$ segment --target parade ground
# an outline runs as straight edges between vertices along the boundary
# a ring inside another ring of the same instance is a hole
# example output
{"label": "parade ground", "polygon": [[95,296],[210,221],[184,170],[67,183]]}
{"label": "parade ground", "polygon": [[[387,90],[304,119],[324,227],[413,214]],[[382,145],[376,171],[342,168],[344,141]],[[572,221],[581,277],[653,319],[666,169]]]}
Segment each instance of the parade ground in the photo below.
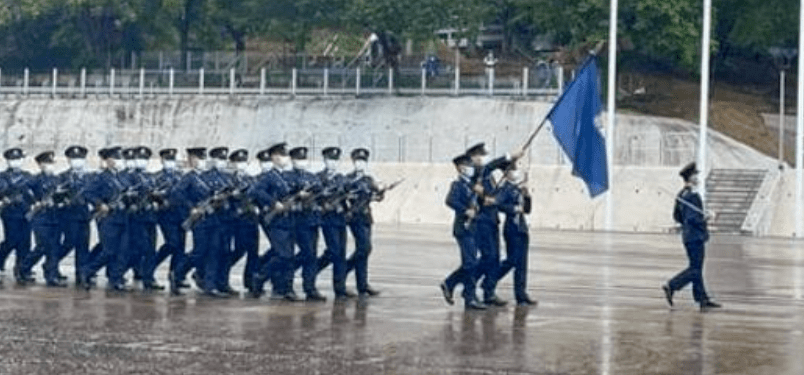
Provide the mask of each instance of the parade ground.
{"label": "parade ground", "polygon": [[[676,307],[669,309],[659,286],[687,265],[679,236],[668,234],[647,234],[535,231],[531,234],[529,294],[539,302],[537,307],[523,308],[512,306],[465,313],[459,299],[454,307],[445,304],[437,284],[459,264],[458,252],[447,225],[376,225],[374,247],[370,261],[370,282],[383,294],[367,300],[332,301],[330,271],[323,272],[318,287],[330,297],[326,303],[292,303],[240,298],[214,299],[191,292],[179,297],[139,291],[123,294],[105,291],[104,276],[98,289],[87,292],[72,288],[72,264],[69,257],[61,271],[71,279],[70,288],[18,287],[7,274],[0,292],[0,374],[524,374],[803,374],[804,366],[804,241],[742,237],[714,237],[707,250],[705,276],[710,295],[725,307],[701,314],[693,302],[688,288],[676,294]],[[499,285],[499,296],[512,301],[510,277]],[[232,273],[233,286],[241,291],[242,262]],[[164,283],[165,266],[156,275]]]}

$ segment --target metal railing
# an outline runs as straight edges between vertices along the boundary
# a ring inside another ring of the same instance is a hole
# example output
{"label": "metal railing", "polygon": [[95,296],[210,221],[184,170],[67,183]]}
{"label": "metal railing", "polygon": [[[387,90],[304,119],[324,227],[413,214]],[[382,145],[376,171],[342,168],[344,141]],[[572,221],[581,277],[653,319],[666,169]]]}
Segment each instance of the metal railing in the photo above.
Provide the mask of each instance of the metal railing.
{"label": "metal railing", "polygon": [[85,98],[89,96],[102,96],[140,99],[153,96],[197,95],[261,96],[266,95],[313,95],[317,96],[340,95],[384,95],[463,96],[467,95],[519,97],[527,99],[553,100],[563,89],[563,69],[550,70],[546,80],[543,71],[533,72],[527,68],[523,68],[521,75],[495,78],[494,68],[485,75],[463,75],[459,69],[454,69],[448,74],[435,75],[426,69],[346,69],[332,68],[310,69],[272,70],[261,68],[257,74],[242,74],[232,67],[226,74],[207,72],[204,68],[195,71],[161,70],[120,70],[112,69],[107,72],[95,73],[82,69],[78,72],[62,72],[57,69],[44,73],[33,73],[27,69],[17,72],[0,70],[0,94],[27,97],[31,95],[74,98]]}

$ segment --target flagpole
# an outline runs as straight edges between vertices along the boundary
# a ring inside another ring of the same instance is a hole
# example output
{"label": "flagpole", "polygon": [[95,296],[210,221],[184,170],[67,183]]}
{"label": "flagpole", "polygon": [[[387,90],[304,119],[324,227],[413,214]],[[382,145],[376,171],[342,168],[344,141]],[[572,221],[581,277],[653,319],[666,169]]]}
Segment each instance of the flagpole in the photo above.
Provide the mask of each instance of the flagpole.
{"label": "flagpole", "polygon": [[614,147],[616,112],[616,68],[617,42],[618,0],[611,0],[610,11],[608,53],[608,80],[607,107],[608,121],[606,131],[607,170],[609,171],[609,189],[606,195],[606,229],[609,231],[613,230],[613,189],[611,188],[613,179]]}
{"label": "flagpole", "polygon": [[700,182],[700,192],[702,200],[706,202],[706,177],[708,173],[707,166],[707,159],[708,107],[710,68],[710,51],[711,19],[711,0],[704,0],[704,13],[702,39],[701,74],[700,111],[699,141],[697,166],[703,177]]}
{"label": "flagpole", "polygon": [[804,237],[804,224],[802,208],[802,184],[804,177],[804,76],[804,58],[802,58],[802,51],[804,51],[804,0],[802,0],[800,7],[800,22],[798,56],[798,74],[797,116],[796,149],[796,169],[795,202],[794,212],[795,220],[795,237]]}

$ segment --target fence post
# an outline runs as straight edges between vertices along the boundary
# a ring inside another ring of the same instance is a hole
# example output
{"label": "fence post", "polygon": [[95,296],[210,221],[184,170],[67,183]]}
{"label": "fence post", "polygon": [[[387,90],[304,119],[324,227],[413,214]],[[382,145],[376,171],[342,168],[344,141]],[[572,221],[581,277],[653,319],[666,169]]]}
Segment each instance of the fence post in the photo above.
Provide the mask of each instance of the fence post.
{"label": "fence post", "polygon": [[393,94],[394,80],[394,73],[393,68],[389,68],[388,75],[389,79],[388,80],[388,94],[391,95]]}
{"label": "fence post", "polygon": [[296,95],[297,85],[298,73],[297,68],[294,67],[292,70],[291,90],[291,94],[294,98]]}
{"label": "fence post", "polygon": [[495,69],[496,68],[492,67],[489,69],[488,78],[488,95],[493,97],[494,93],[494,89],[495,73]]}
{"label": "fence post", "polygon": [[81,98],[86,98],[86,78],[87,80],[86,73],[86,68],[82,68],[81,70],[80,83],[80,94]]}
{"label": "fence post", "polygon": [[204,86],[205,88],[204,81],[204,69],[203,67],[199,69],[199,95],[203,95],[204,91]]}
{"label": "fence post", "polygon": [[230,68],[230,78],[229,76],[230,82],[230,95],[233,96],[234,96],[235,92],[235,70],[234,68]]}
{"label": "fence post", "polygon": [[113,67],[110,71],[110,85],[109,94],[111,98],[114,94],[115,76],[115,70]]}
{"label": "fence post", "polygon": [[0,69],[0,88],[2,88],[2,69]]}
{"label": "fence post", "polygon": [[558,92],[557,97],[559,97],[563,94],[564,76],[564,71],[563,66],[559,66],[558,73]]}
{"label": "fence post", "polygon": [[171,68],[169,72],[169,96],[173,96],[174,82],[175,72],[174,68]]}
{"label": "fence post", "polygon": [[28,96],[29,80],[29,69],[25,67],[24,72],[23,92],[23,95]]}
{"label": "fence post", "polygon": [[265,94],[266,82],[266,70],[263,66],[260,71],[260,87],[259,92],[261,96]]}
{"label": "fence post", "polygon": [[326,96],[328,95],[329,81],[329,70],[328,68],[324,68],[324,72],[323,95]]}
{"label": "fence post", "polygon": [[52,74],[52,81],[53,79],[52,86],[52,97],[55,98],[56,96],[57,90],[58,70],[57,68],[54,68]]}
{"label": "fence post", "polygon": [[457,96],[459,95],[460,85],[460,67],[456,66],[455,70],[454,87],[454,95]]}
{"label": "fence post", "polygon": [[362,69],[358,68],[356,70],[356,94],[354,95],[358,96],[360,95],[361,77],[361,70]]}
{"label": "fence post", "polygon": [[144,99],[144,89],[145,73],[145,69],[141,67],[140,71],[139,88],[139,96],[141,100]]}
{"label": "fence post", "polygon": [[191,51],[187,51],[186,60],[186,71],[189,72],[191,71],[192,59]]}
{"label": "fence post", "polygon": [[426,87],[426,70],[427,69],[423,68],[421,70],[421,95],[423,96],[425,95]]}
{"label": "fence post", "polygon": [[528,67],[524,67],[523,70],[522,94],[522,95],[526,97],[528,96],[529,73],[529,71]]}

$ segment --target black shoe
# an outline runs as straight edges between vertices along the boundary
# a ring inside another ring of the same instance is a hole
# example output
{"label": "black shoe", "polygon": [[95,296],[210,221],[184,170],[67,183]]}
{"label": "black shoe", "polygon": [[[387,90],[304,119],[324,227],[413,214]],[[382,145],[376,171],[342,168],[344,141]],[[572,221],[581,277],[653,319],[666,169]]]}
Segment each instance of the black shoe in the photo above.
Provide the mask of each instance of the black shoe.
{"label": "black shoe", "polygon": [[297,302],[302,300],[293,292],[289,292],[284,295],[284,300],[291,302]]}
{"label": "black shoe", "polygon": [[701,311],[705,311],[711,308],[720,308],[723,306],[722,305],[712,301],[708,300],[705,301],[700,303],[700,309]]}
{"label": "black shoe", "polygon": [[216,290],[202,290],[201,295],[208,297],[215,298],[221,298],[229,296]]}
{"label": "black shoe", "polygon": [[517,299],[517,305],[520,306],[535,306],[539,303],[536,301],[529,298],[531,297],[526,296],[523,298]]}
{"label": "black shoe", "polygon": [[337,300],[343,300],[350,299],[355,297],[357,296],[353,293],[348,291],[344,291],[343,293],[336,293],[335,298]]}
{"label": "black shoe", "polygon": [[674,306],[673,305],[673,292],[668,285],[663,285],[662,288],[664,292],[667,301],[670,307]]}
{"label": "black shoe", "polygon": [[50,280],[46,282],[46,286],[51,287],[56,287],[63,288],[68,286],[65,280],[56,279],[54,280]]}
{"label": "black shoe", "polygon": [[486,299],[482,302],[486,305],[491,306],[497,306],[499,307],[507,305],[507,301],[500,299],[498,296],[494,295]]}
{"label": "black shoe", "polygon": [[450,290],[446,284],[446,283],[442,282],[439,287],[440,287],[443,296],[446,302],[450,305],[454,305],[454,300],[452,291]]}
{"label": "black shoe", "polygon": [[65,276],[60,274],[59,273],[56,277],[57,280],[62,281],[67,281],[68,278]]}
{"label": "black shoe", "polygon": [[199,274],[197,274],[199,273],[194,271],[191,277],[199,289],[202,289],[203,281]]}
{"label": "black shoe", "polygon": [[225,286],[227,287],[220,288],[217,290],[221,293],[231,296],[239,295],[239,292],[235,290],[229,286]]}
{"label": "black shoe", "polygon": [[366,287],[368,288],[363,292],[363,294],[373,297],[380,295],[381,292],[378,290],[374,289],[370,287]]}
{"label": "black shoe", "polygon": [[127,288],[125,284],[114,284],[110,286],[109,285],[109,290],[117,292],[128,292],[131,290]]}
{"label": "black shoe", "polygon": [[306,301],[313,302],[324,302],[328,299],[317,291],[313,291],[315,292],[307,293],[306,296]]}
{"label": "black shoe", "polygon": [[160,291],[165,289],[166,288],[162,285],[155,282],[144,282],[142,287],[146,290],[153,291]]}
{"label": "black shoe", "polygon": [[248,298],[255,299],[259,299],[264,295],[264,291],[250,290],[246,293],[246,297]]}
{"label": "black shoe", "polygon": [[468,310],[485,310],[487,307],[483,304],[479,303],[478,301],[472,300],[473,301],[466,302],[465,305],[465,309]]}

